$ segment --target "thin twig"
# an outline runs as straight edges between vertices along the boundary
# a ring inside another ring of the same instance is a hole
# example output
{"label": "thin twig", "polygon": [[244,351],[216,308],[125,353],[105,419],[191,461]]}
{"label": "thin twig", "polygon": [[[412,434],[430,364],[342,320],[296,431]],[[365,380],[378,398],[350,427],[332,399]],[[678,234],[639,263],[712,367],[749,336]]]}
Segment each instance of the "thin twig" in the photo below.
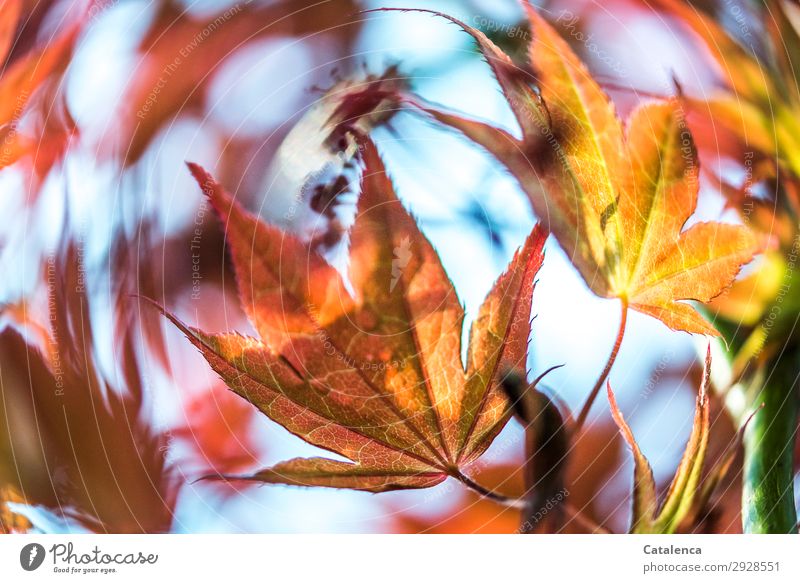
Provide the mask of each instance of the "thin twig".
{"label": "thin twig", "polygon": [[628,307],[627,299],[621,298],[621,316],[620,323],[616,339],[610,355],[600,376],[591,391],[581,410],[574,427],[574,434],[577,435],[580,431],[602,386],[609,374],[619,352],[626,328]]}

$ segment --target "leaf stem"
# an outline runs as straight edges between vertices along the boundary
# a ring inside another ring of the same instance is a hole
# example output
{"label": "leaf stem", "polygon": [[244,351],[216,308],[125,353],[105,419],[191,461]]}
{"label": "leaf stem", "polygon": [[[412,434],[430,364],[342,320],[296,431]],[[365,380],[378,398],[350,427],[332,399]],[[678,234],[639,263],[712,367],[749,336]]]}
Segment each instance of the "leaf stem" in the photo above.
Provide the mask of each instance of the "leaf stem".
{"label": "leaf stem", "polygon": [[[470,489],[482,496],[506,507],[522,510],[527,505],[524,499],[509,497],[489,489],[475,482],[467,476],[459,472],[455,477]],[[569,503],[565,503],[565,508],[568,516],[577,523],[588,530],[608,534],[613,532],[609,529],[586,516],[579,510]]]}
{"label": "leaf stem", "polygon": [[628,303],[627,298],[621,298],[621,316],[620,323],[616,339],[613,347],[605,366],[585,402],[576,421],[574,428],[574,434],[577,435],[580,431],[587,418],[593,404],[597,396],[610,372],[619,352],[623,340],[627,322]]}
{"label": "leaf stem", "polygon": [[473,481],[473,480],[459,471],[453,476],[470,489],[484,497],[507,507],[518,509],[523,509],[525,505],[525,500],[511,497],[501,494],[485,487]]}

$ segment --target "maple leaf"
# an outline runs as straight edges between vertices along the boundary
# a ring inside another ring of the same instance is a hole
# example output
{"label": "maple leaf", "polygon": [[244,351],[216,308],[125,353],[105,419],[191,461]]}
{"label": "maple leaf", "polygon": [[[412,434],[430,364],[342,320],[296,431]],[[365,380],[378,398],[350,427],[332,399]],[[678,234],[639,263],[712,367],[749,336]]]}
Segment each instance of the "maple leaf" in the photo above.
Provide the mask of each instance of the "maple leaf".
{"label": "maple leaf", "polygon": [[[175,117],[203,113],[209,86],[227,61],[245,47],[252,46],[262,39],[295,36],[299,38],[323,32],[334,43],[345,45],[356,36],[346,15],[357,9],[353,0],[343,0],[335,5],[308,0],[287,0],[276,3],[258,3],[244,2],[215,10],[202,15],[187,10],[178,0],[162,0],[138,47],[142,62],[137,73],[131,80],[125,97],[121,102],[120,144],[126,149],[126,163],[131,164],[139,160],[160,130]],[[334,50],[336,45],[332,43],[328,50]]]}
{"label": "maple leaf", "polygon": [[607,389],[612,415],[620,430],[621,434],[632,450],[634,459],[633,505],[631,523],[631,533],[657,533],[668,534],[674,532],[692,511],[696,510],[696,499],[705,497],[711,493],[703,493],[700,480],[707,451],[710,426],[709,418],[710,402],[710,371],[711,361],[709,344],[706,357],[703,378],[697,398],[692,430],[683,455],[663,502],[659,507],[655,481],[651,466],[636,442],[631,429],[625,420],[617,404],[609,383]]}
{"label": "maple leaf", "polygon": [[3,150],[0,156],[0,170],[27,156],[36,156],[34,164],[41,175],[61,156],[74,129],[66,124],[57,124],[59,115],[53,115],[53,109],[58,110],[57,102],[51,95],[36,101],[43,101],[47,116],[41,116],[46,120],[36,132],[27,133],[20,130],[20,120],[31,108],[31,102],[43,86],[55,83],[66,68],[82,26],[81,22],[74,20],[52,37],[50,42],[17,55],[17,45],[24,45],[17,36],[18,28],[25,28],[33,18],[30,14],[23,14],[24,0],[3,0],[0,4],[1,11],[0,16],[0,138],[3,144]]}
{"label": "maple leaf", "polygon": [[[545,232],[537,226],[486,298],[471,329],[466,370],[460,357],[464,311],[435,251],[398,200],[375,147],[366,139],[363,145],[364,175],[355,221],[350,234],[349,290],[341,274],[308,244],[248,214],[198,165],[189,166],[223,223],[238,282],[241,302],[261,339],[232,334],[209,334],[167,316],[181,329],[230,388],[283,427],[312,444],[341,455],[349,462],[323,458],[293,459],[253,474],[249,479],[270,483],[350,488],[374,492],[432,486],[451,476],[466,482],[463,471],[482,454],[509,419],[507,403],[497,384],[499,371],[525,365],[534,279],[542,261]],[[395,262],[397,248],[404,249],[402,267]],[[389,282],[398,279],[391,292]]]}
{"label": "maple leaf", "polygon": [[760,7],[754,5],[747,17],[761,18],[764,30],[757,49],[753,47],[752,35],[749,31],[741,39],[724,29],[724,18],[704,12],[708,7],[698,7],[684,1],[672,0],[656,0],[648,5],[676,19],[698,37],[716,66],[714,72],[723,82],[701,99],[683,95],[683,103],[692,116],[692,125],[710,155],[722,155],[738,161],[750,157],[774,164],[777,160],[796,175],[800,175],[800,156],[798,146],[800,103],[795,66],[800,48],[800,30],[797,19],[797,6],[789,2],[771,0]]}
{"label": "maple leaf", "polygon": [[[78,245],[70,244],[47,264],[48,290],[48,313],[42,318],[49,326],[36,325],[26,307],[21,313],[27,317],[0,331],[0,514],[4,514],[2,497],[4,492],[17,491],[25,504],[45,507],[60,516],[73,519],[94,532],[167,532],[171,527],[179,488],[173,466],[165,457],[169,436],[154,429],[145,419],[145,388],[135,329],[128,321],[119,337],[120,349],[113,352],[121,371],[113,385],[97,364],[90,302],[81,290],[85,283]],[[129,317],[134,313],[125,293],[117,317]],[[37,345],[28,340],[30,336],[42,340]]]}
{"label": "maple leaf", "polygon": [[22,9],[22,0],[3,0],[0,6],[3,10],[0,19],[0,62],[5,62],[7,56],[9,51],[13,45],[14,38]]}
{"label": "maple leaf", "polygon": [[709,301],[730,285],[739,271],[761,248],[761,243],[746,227],[714,222],[700,223],[683,230],[696,208],[699,185],[697,154],[677,100],[643,104],[631,115],[624,130],[611,102],[567,43],[527,2],[523,2],[535,34],[529,50],[532,69],[518,67],[483,33],[454,18],[437,12],[420,10],[446,18],[470,34],[489,63],[522,130],[522,139],[481,122],[470,120],[414,98],[407,98],[417,107],[486,148],[514,174],[529,197],[536,215],[545,222],[591,289],[599,296],[622,299],[623,305],[658,318],[672,329],[717,336],[718,332],[685,300]]}

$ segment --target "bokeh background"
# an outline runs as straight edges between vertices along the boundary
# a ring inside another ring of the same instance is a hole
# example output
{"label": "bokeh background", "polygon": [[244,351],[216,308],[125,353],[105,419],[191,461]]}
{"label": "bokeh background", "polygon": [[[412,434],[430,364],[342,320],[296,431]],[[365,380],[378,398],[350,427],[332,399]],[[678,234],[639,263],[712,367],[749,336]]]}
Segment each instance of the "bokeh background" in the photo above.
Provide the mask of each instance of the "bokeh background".
{"label": "bokeh background", "polygon": [[[359,13],[364,9],[388,6],[439,9],[483,30],[509,53],[523,59],[530,33],[514,0],[332,0],[310,1],[126,0],[99,2],[27,1],[13,50],[2,69],[75,27],[71,56],[14,117],[13,135],[31,135],[31,146],[0,171],[0,299],[3,306],[2,376],[6,416],[25,419],[25,407],[14,408],[14,382],[22,395],[37,391],[36,380],[19,373],[37,354],[17,347],[7,331],[14,328],[35,346],[37,325],[48,325],[48,283],[61,288],[69,278],[85,278],[85,293],[73,314],[83,352],[97,361],[93,377],[107,380],[86,389],[121,395],[136,385],[137,397],[120,405],[128,414],[113,418],[111,425],[124,428],[130,419],[145,428],[149,441],[120,429],[138,447],[114,449],[114,438],[98,450],[124,458],[111,464],[100,454],[95,462],[117,468],[104,486],[162,518],[146,529],[185,532],[512,532],[518,517],[476,497],[451,480],[430,490],[374,495],[349,491],[195,481],[210,472],[241,474],[290,458],[318,453],[228,391],[195,350],[143,297],[154,299],[188,323],[210,331],[253,332],[240,309],[219,226],[183,163],[191,160],[208,168],[247,208],[289,229],[321,228],[309,212],[289,222],[283,215],[308,178],[336,163],[321,145],[327,90],[374,75],[402,76],[423,97],[518,132],[513,117],[471,38],[441,18],[415,13]],[[471,320],[486,293],[536,221],[520,188],[489,156],[460,137],[403,110],[373,133],[404,204],[412,211],[439,252]],[[538,4],[588,64],[624,115],[638,102],[683,91],[700,97],[715,90],[715,68],[688,31],[641,2],[573,0]],[[620,404],[661,484],[668,483],[689,435],[698,380],[697,353],[706,343],[632,311],[625,341],[611,376]],[[618,325],[619,304],[593,296],[557,245],[550,240],[536,290],[529,368],[533,377],[554,364],[566,365],[546,377],[546,385],[573,409],[579,407],[609,354]],[[592,519],[618,531],[626,529],[632,464],[601,397],[573,459],[571,503]],[[11,501],[9,506],[43,531],[115,530],[113,520],[99,526],[90,518],[91,500],[28,505]],[[522,459],[522,429],[513,421],[490,448],[477,474],[484,483],[510,493],[521,488],[516,470]],[[739,530],[737,476],[730,477],[716,527],[726,532]],[[731,220],[713,186],[704,183],[697,219]],[[64,446],[64,432],[49,436],[28,426],[27,439],[39,458]],[[7,446],[7,475],[32,462],[19,447]],[[717,405],[714,411],[719,451],[734,430]],[[73,423],[99,426],[97,408],[74,406]],[[144,482],[123,479],[140,467],[148,468]],[[35,479],[61,484],[52,467]],[[153,486],[158,496],[137,497],[134,490]],[[134,518],[124,527],[146,527]],[[720,167],[722,175],[740,170]]]}

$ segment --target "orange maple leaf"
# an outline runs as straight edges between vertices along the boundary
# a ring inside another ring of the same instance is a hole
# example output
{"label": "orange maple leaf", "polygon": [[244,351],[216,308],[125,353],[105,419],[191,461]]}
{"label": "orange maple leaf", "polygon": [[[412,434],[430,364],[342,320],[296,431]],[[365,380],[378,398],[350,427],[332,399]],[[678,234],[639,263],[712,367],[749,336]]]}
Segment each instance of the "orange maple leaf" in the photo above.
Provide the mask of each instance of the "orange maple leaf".
{"label": "orange maple leaf", "polygon": [[[77,290],[83,287],[78,247],[70,243],[48,266],[48,276],[58,284],[48,287],[48,313],[41,319],[24,307],[13,325],[0,330],[0,521],[5,522],[4,497],[17,492],[25,505],[45,507],[57,515],[72,520],[93,531],[119,533],[165,532],[171,529],[179,487],[175,467],[165,456],[169,443],[167,433],[157,431],[145,418],[144,384],[135,327],[125,323],[114,350],[121,372],[112,383],[97,364],[91,309],[87,296]],[[132,313],[127,294],[120,300],[119,324]]]}
{"label": "orange maple leaf", "polygon": [[463,471],[483,453],[510,417],[506,399],[497,385],[498,375],[509,368],[525,367],[534,278],[542,262],[545,231],[535,228],[487,297],[471,330],[466,369],[460,357],[464,311],[435,251],[396,196],[375,147],[367,140],[363,146],[365,169],[355,222],[350,233],[349,283],[311,246],[247,213],[200,166],[189,166],[223,222],[238,281],[241,302],[261,339],[232,334],[208,334],[168,316],[200,351],[229,387],[283,427],[312,444],[344,456],[349,462],[324,458],[294,459],[256,473],[248,479],[271,483],[349,488],[374,492],[432,486],[451,476],[468,483]]}
{"label": "orange maple leaf", "polygon": [[[75,129],[70,123],[58,125],[55,120],[48,120],[37,136],[19,131],[20,119],[31,109],[31,102],[37,92],[50,81],[57,78],[66,68],[82,26],[80,21],[72,21],[48,43],[17,56],[12,54],[18,29],[25,21],[23,0],[2,0],[0,4],[0,92],[0,169],[10,166],[25,156],[37,156],[35,163],[38,171],[43,172],[62,155],[70,136]],[[55,102],[51,95],[48,100]]]}
{"label": "orange maple leaf", "polygon": [[696,151],[677,100],[643,104],[629,117],[626,129],[616,115],[613,104],[563,38],[527,3],[523,2],[535,34],[529,50],[532,69],[518,67],[483,33],[454,18],[434,11],[421,10],[450,20],[470,34],[489,63],[523,132],[521,140],[488,124],[468,119],[411,97],[412,103],[445,125],[451,126],[488,150],[514,174],[529,197],[536,215],[546,223],[594,293],[603,297],[618,298],[627,306],[658,318],[672,329],[718,336],[718,331],[684,300],[709,301],[730,285],[739,271],[763,246],[746,227],[714,222],[700,223],[683,230],[696,208],[699,185]]}

